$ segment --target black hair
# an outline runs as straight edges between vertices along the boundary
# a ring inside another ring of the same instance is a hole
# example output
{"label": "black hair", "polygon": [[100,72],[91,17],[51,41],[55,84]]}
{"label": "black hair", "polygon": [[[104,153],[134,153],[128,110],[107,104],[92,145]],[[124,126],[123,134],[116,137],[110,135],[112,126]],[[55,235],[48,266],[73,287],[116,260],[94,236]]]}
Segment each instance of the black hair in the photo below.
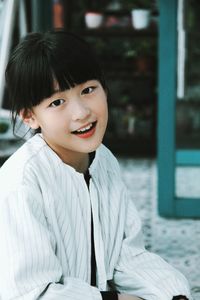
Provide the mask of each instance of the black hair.
{"label": "black hair", "polygon": [[57,30],[44,33],[30,33],[16,46],[11,55],[6,70],[6,82],[10,100],[11,100],[11,109],[13,122],[15,129],[17,114],[23,109],[26,111],[39,104],[44,99],[51,96],[55,91],[55,82],[58,83],[60,91],[68,89],[78,84],[94,79],[99,81],[105,90],[107,90],[104,75],[93,50],[86,41],[72,33],[61,30]]}

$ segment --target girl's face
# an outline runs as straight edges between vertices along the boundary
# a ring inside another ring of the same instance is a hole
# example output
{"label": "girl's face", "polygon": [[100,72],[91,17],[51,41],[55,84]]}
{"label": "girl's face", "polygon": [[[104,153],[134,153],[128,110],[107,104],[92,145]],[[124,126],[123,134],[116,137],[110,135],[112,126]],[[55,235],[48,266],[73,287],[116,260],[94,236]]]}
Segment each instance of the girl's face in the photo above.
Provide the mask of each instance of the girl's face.
{"label": "girl's face", "polygon": [[75,157],[79,154],[77,153],[84,154],[94,151],[101,143],[106,129],[108,117],[107,100],[107,96],[100,82],[96,80],[90,80],[82,84],[79,84],[74,87],[62,92],[56,92],[49,98],[44,99],[41,103],[33,108],[23,120],[28,123],[31,128],[36,129],[40,127],[43,136],[48,145],[57,153],[64,162],[68,162],[70,157]]}

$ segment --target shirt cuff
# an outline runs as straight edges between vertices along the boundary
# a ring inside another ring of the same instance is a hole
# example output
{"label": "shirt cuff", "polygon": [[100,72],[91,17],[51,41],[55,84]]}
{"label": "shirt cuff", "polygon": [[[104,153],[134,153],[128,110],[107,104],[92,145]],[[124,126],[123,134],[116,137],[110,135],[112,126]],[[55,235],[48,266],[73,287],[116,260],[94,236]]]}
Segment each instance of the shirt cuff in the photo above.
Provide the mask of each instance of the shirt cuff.
{"label": "shirt cuff", "polygon": [[114,291],[108,291],[104,292],[100,292],[103,300],[118,300],[118,293]]}

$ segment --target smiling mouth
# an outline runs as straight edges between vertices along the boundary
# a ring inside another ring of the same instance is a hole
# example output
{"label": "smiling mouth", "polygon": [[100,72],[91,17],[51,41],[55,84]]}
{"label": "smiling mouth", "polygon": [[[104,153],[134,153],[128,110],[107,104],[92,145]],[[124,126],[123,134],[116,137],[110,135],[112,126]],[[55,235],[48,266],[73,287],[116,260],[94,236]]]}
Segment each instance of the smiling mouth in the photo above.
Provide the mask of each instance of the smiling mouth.
{"label": "smiling mouth", "polygon": [[86,126],[78,130],[72,131],[72,134],[81,135],[87,134],[88,133],[94,130],[95,126],[96,128],[97,121],[90,123]]}

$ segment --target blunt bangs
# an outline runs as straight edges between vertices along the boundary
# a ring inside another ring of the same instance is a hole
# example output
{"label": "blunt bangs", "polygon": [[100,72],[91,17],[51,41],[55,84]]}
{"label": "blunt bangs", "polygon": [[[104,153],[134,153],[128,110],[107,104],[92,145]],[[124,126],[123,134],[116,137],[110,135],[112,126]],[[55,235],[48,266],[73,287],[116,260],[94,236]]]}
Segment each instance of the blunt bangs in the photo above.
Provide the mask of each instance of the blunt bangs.
{"label": "blunt bangs", "polygon": [[56,81],[61,91],[68,89],[76,85],[87,81],[93,79],[99,80],[105,89],[105,81],[104,76],[99,64],[93,51],[90,47],[85,41],[78,37],[70,33],[60,31],[52,33],[52,35],[56,34],[56,40],[57,44],[55,50],[52,54],[50,61],[51,67],[53,73],[54,81]]}
{"label": "blunt bangs", "polygon": [[7,86],[12,105],[12,112],[19,113],[21,109],[29,109],[39,104],[42,100],[51,96],[55,91],[55,85],[58,84],[59,90],[63,91],[88,80],[94,79],[99,80],[104,89],[105,87],[105,82],[103,73],[90,46],[83,40],[73,34],[62,31],[52,31],[54,32],[43,33],[32,33],[27,35],[23,40],[15,49],[12,54],[6,69],[6,76]]}

